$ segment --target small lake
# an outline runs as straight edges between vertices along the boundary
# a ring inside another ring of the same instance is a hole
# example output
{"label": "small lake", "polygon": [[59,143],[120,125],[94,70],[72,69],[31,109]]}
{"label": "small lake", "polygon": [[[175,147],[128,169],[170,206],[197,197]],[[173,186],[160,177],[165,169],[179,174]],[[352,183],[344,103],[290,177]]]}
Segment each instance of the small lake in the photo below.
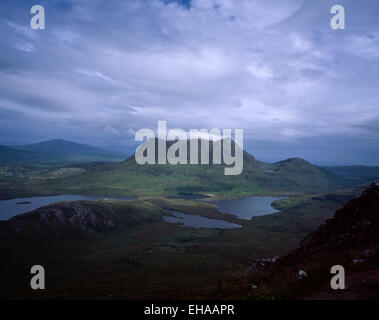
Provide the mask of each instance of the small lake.
{"label": "small lake", "polygon": [[163,218],[166,222],[175,223],[179,223],[184,226],[196,228],[220,229],[224,229],[241,228],[241,226],[237,224],[227,222],[227,221],[212,219],[207,218],[197,215],[191,215],[180,212],[174,211],[170,211],[175,217],[169,216],[163,216]]}
{"label": "small lake", "polygon": [[[112,199],[129,200],[136,197],[109,197],[91,196],[69,195],[61,195],[57,196],[36,197],[24,198],[20,198],[9,200],[0,200],[0,220],[6,220],[16,215],[32,211],[38,208],[62,201],[89,200]],[[285,198],[271,197],[253,196],[253,197],[231,200],[210,201],[208,202],[218,206],[218,210],[223,213],[229,213],[234,215],[241,219],[249,220],[253,217],[267,215],[278,211],[271,206],[271,202]],[[165,221],[175,223],[180,223],[186,226],[197,228],[226,229],[242,227],[236,224],[230,223],[226,221],[206,218],[198,215],[191,215],[175,211],[172,211],[174,217],[164,216]],[[187,200],[201,200],[209,197],[198,195],[182,195],[169,197]]]}
{"label": "small lake", "polygon": [[0,220],[7,220],[12,217],[16,215],[32,211],[38,208],[49,205],[55,203],[64,201],[87,200],[113,199],[128,200],[135,198],[136,197],[101,197],[91,196],[69,195],[61,195],[57,196],[34,197],[26,198],[18,198],[10,200],[0,200]]}
{"label": "small lake", "polygon": [[230,200],[211,201],[209,202],[218,206],[218,210],[223,213],[228,213],[236,215],[238,218],[243,219],[249,220],[253,217],[267,215],[271,213],[280,212],[271,206],[272,202],[278,200],[285,199],[285,197],[254,196],[240,199]]}

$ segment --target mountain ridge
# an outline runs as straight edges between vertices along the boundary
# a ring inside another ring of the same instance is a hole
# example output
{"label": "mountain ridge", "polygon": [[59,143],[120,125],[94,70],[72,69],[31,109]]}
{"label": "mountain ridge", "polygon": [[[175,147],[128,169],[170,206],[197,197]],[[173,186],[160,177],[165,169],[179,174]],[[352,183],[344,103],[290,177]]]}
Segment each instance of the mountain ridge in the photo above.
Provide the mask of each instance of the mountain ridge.
{"label": "mountain ridge", "polygon": [[124,159],[124,156],[84,144],[74,142],[62,139],[53,139],[33,144],[14,146],[1,146],[0,153],[0,164],[13,165],[49,165],[54,166],[71,164],[89,162],[99,162],[120,161]]}
{"label": "mountain ridge", "polygon": [[111,152],[86,144],[79,143],[59,138],[43,141],[37,143],[15,146],[11,146],[12,148],[22,150],[35,152],[48,153],[64,154],[65,153],[72,153],[76,152],[81,153],[85,152],[86,153],[92,152],[93,153],[98,153],[111,154]]}
{"label": "mountain ridge", "polygon": [[[204,164],[180,164],[174,165],[152,164],[138,165],[133,155],[124,161],[98,166],[94,169],[71,177],[49,181],[45,189],[54,190],[58,193],[77,193],[97,195],[138,195],[197,194],[217,194],[219,198],[232,197],[237,197],[257,194],[318,192],[344,188],[347,182],[338,176],[299,158],[289,159],[272,164],[261,162],[244,150],[243,152],[244,160],[243,171],[241,175],[231,176],[224,175],[224,165]],[[208,149],[211,155],[212,146]],[[173,144],[168,143],[166,149]]]}

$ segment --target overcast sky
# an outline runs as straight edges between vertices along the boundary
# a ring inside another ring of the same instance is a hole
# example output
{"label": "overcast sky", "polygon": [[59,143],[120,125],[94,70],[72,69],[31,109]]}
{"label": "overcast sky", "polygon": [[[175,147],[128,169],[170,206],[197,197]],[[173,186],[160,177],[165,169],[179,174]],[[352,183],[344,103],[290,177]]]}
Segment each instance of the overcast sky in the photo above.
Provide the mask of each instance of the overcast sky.
{"label": "overcast sky", "polygon": [[[260,160],[271,161],[297,156],[319,164],[359,164],[379,165],[379,0],[337,0],[195,0],[189,1],[137,0],[52,0],[46,1],[0,0],[0,144],[10,145],[36,142],[53,138],[61,138],[99,146],[126,147],[140,128],[157,129],[157,120],[166,120],[169,128],[243,128],[246,149]],[[31,30],[30,25],[30,8],[37,3],[46,6],[46,30]],[[346,12],[346,30],[332,30],[330,26],[330,8],[336,4],[344,5]]]}

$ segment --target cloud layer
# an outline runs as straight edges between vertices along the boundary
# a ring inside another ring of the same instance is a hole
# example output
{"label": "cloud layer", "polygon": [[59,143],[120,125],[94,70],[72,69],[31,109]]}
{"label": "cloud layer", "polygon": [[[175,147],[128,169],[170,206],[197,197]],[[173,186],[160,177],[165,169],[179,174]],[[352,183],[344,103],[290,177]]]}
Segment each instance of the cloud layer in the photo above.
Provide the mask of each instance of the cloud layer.
{"label": "cloud layer", "polygon": [[170,128],[244,128],[245,144],[252,153],[263,160],[275,160],[289,156],[301,156],[320,163],[354,163],[379,164],[379,18],[379,6],[376,1],[339,1],[346,9],[346,30],[332,30],[329,25],[331,7],[336,1],[270,0],[194,0],[185,3],[159,0],[93,1],[75,0],[40,2],[46,9],[46,30],[35,31],[29,28],[31,1],[1,1],[0,38],[0,131],[3,144],[31,142],[54,137],[62,137],[99,145],[122,145],[134,138],[133,133],[140,128],[156,128],[158,120],[166,120]]}

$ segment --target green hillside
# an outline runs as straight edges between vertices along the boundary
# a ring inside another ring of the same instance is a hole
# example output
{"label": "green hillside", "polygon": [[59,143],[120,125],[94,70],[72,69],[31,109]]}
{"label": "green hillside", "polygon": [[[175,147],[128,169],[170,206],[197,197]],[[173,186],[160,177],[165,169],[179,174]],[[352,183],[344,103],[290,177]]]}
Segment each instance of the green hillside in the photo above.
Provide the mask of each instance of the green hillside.
{"label": "green hillside", "polygon": [[231,176],[224,175],[224,165],[158,165],[140,165],[136,163],[134,155],[124,162],[101,165],[81,171],[77,174],[62,178],[30,179],[20,187],[12,191],[14,196],[20,190],[21,195],[30,194],[34,195],[57,194],[118,195],[161,195],[184,194],[213,194],[220,198],[230,198],[256,194],[273,194],[277,193],[289,195],[293,194],[319,192],[338,189],[349,186],[348,181],[322,168],[315,166],[304,160],[296,158],[286,160],[271,164],[258,161],[248,153],[244,151],[244,168],[241,175]]}

